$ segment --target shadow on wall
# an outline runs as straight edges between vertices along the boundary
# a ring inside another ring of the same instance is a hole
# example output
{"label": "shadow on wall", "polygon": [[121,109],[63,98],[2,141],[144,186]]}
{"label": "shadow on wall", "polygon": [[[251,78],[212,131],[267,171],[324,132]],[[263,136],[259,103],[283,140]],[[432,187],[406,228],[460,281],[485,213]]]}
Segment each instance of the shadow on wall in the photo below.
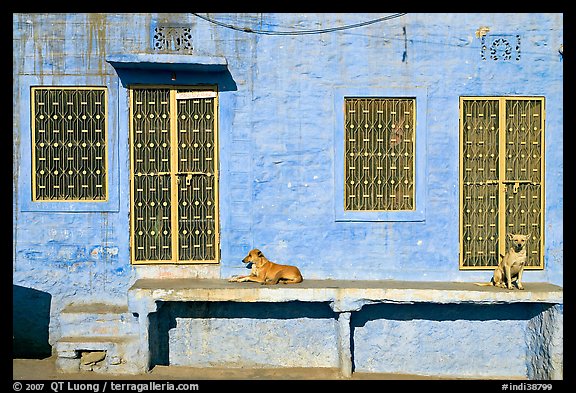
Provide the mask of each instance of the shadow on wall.
{"label": "shadow on wall", "polygon": [[42,359],[51,356],[51,347],[48,341],[49,336],[50,309],[52,296],[48,293],[37,290],[16,285],[13,285],[13,358],[38,359]]}
{"label": "shadow on wall", "polygon": [[[207,343],[218,346],[224,357],[242,357],[242,347],[251,345],[252,341],[259,340],[261,335],[273,340],[276,334],[281,334],[282,342],[290,342],[290,337],[282,336],[285,332],[283,328],[292,329],[290,333],[298,342],[305,341],[304,346],[312,352],[324,345],[330,347],[335,346],[330,339],[319,333],[314,334],[306,330],[307,326],[299,327],[297,321],[308,320],[321,330],[326,324],[333,330],[336,316],[327,303],[313,303],[296,301],[281,303],[242,303],[222,301],[223,302],[168,302],[159,304],[159,311],[150,315],[151,365],[171,365],[170,352],[174,350],[171,346],[169,335],[172,329],[178,328],[178,320],[203,320],[205,325],[193,325],[200,330],[189,331],[190,336],[178,341],[182,345],[188,344],[194,349],[200,349]],[[268,348],[271,357],[280,356],[274,348]],[[212,361],[217,363],[222,360],[217,350]],[[198,358],[210,356],[208,352],[197,353]],[[218,323],[217,319],[223,322],[227,320],[231,323]],[[277,333],[276,329],[281,330],[283,333]],[[201,336],[207,334],[213,338]],[[179,329],[187,329],[184,325]],[[260,352],[262,347],[255,351]]]}
{"label": "shadow on wall", "polygon": [[[386,372],[395,372],[399,369],[411,374],[467,375],[477,371],[479,375],[526,376],[526,365],[534,359],[543,364],[548,364],[548,345],[541,341],[538,317],[550,309],[552,305],[535,303],[509,304],[422,304],[382,304],[366,305],[361,312],[353,314],[351,320],[351,348],[354,370]],[[504,368],[496,359],[506,359]],[[472,358],[474,367],[469,367]]]}

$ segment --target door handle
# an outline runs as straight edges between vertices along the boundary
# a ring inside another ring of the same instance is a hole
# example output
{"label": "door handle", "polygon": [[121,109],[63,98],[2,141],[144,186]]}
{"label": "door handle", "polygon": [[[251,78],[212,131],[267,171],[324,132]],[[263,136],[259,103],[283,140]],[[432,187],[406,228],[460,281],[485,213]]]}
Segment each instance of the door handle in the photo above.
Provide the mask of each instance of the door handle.
{"label": "door handle", "polygon": [[191,179],[195,176],[212,176],[212,174],[208,172],[177,172],[176,175],[178,175],[177,181],[180,182],[180,176],[186,176],[185,181],[187,186],[190,185]]}

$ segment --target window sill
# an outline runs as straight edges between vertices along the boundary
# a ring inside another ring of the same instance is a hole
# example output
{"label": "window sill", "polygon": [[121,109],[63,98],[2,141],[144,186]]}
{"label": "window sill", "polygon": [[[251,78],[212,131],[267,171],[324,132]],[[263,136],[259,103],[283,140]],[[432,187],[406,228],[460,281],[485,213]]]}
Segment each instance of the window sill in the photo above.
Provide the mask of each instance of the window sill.
{"label": "window sill", "polygon": [[340,210],[335,213],[335,222],[393,222],[397,221],[408,222],[421,222],[425,221],[425,211],[423,210],[405,211],[346,211]]}

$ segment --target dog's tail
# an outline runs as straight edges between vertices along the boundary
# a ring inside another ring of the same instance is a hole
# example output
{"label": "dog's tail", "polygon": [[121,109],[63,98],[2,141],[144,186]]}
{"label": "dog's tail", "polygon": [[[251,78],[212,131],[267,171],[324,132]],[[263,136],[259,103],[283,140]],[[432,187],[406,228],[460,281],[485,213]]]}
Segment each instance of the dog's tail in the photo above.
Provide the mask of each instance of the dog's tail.
{"label": "dog's tail", "polygon": [[486,283],[474,283],[474,285],[481,286],[493,286],[493,283],[492,282],[488,282]]}

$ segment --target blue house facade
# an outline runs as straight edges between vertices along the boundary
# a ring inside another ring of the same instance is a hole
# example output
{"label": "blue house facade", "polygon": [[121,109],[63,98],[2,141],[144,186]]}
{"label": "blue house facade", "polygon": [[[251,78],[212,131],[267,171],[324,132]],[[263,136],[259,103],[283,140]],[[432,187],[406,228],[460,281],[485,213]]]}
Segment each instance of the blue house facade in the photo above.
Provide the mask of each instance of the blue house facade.
{"label": "blue house facade", "polygon": [[[249,272],[241,261],[250,249],[258,248],[273,262],[297,265],[306,280],[459,283],[488,282],[508,244],[508,233],[528,234],[528,261],[523,278],[527,291],[532,283],[563,286],[563,14],[126,14],[13,14],[13,153],[13,266],[15,355],[78,359],[81,348],[58,349],[58,342],[82,329],[74,311],[83,305],[129,308],[127,294],[138,280],[223,280]],[[409,309],[397,304],[366,305],[351,321],[353,370],[440,375],[562,378],[562,302],[541,303],[534,297],[523,303],[500,305],[494,313],[483,305],[420,303]],[[144,326],[132,308],[121,312],[127,331],[103,324],[115,334],[128,336],[152,322],[163,328],[157,337],[145,337],[151,348],[147,364],[243,367],[332,367],[339,364],[337,308],[307,301],[274,304],[268,312],[253,304],[172,301],[152,313]],[[517,328],[533,337],[544,323],[552,323],[554,333],[542,355],[529,338],[495,345],[513,359],[503,371],[491,347],[477,348],[499,329]],[[262,329],[284,333],[270,336],[270,349],[248,356],[238,342],[246,331]],[[457,354],[441,352],[457,342],[464,348]],[[428,353],[428,362],[416,362],[416,353]],[[401,349],[388,344],[393,341],[406,343]],[[120,355],[108,365],[124,364]],[[273,338],[290,336],[288,343]],[[475,365],[463,360],[478,357]]]}

